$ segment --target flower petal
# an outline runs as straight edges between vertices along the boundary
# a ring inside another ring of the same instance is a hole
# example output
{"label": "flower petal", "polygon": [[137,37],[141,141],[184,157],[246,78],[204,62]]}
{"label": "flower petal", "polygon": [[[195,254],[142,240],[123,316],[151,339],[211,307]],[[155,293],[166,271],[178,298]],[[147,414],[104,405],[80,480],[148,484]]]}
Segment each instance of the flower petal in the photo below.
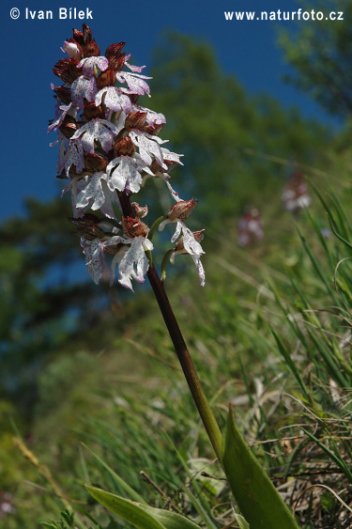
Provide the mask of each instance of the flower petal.
{"label": "flower petal", "polygon": [[84,179],[86,183],[82,190],[78,193],[76,205],[77,209],[84,208],[90,205],[90,207],[93,211],[97,210],[101,208],[105,201],[105,196],[104,191],[102,185],[102,180],[107,177],[105,173],[100,172],[92,175],[93,176],[87,175]]}
{"label": "flower petal", "polygon": [[111,161],[107,167],[107,172],[109,176],[108,184],[111,190],[124,191],[126,188],[133,193],[137,193],[140,189],[142,182],[142,177],[136,159],[129,156],[121,156]]}
{"label": "flower petal", "polygon": [[107,152],[111,150],[114,138],[120,131],[119,127],[118,127],[109,121],[97,118],[88,122],[77,130],[71,139],[76,139],[80,138],[84,149],[87,152],[93,153],[95,150],[94,142],[98,141],[105,152]]}
{"label": "flower petal", "polygon": [[84,76],[88,77],[92,77],[108,69],[109,63],[108,59],[104,56],[93,56],[91,57],[85,58],[80,61],[77,68],[82,68],[82,72]]}
{"label": "flower petal", "polygon": [[105,106],[114,112],[119,112],[124,111],[125,113],[129,113],[132,107],[132,104],[130,98],[122,92],[118,87],[109,86],[105,87],[98,92],[95,97],[95,103],[98,107],[104,101]]}
{"label": "flower petal", "polygon": [[79,173],[83,171],[84,165],[84,157],[83,148],[80,142],[75,141],[69,140],[71,141],[62,140],[60,148],[58,167],[58,174],[62,174],[64,170],[67,177],[69,177],[70,170],[72,166],[75,166],[76,172]]}
{"label": "flower petal", "polygon": [[167,167],[163,160],[162,152],[159,144],[166,142],[168,140],[162,140],[157,136],[152,135],[135,130],[130,132],[130,136],[133,142],[139,150],[139,153],[144,163],[148,166],[150,166],[154,158],[158,162],[160,166],[167,170]]}
{"label": "flower petal", "polygon": [[103,252],[101,241],[98,239],[88,240],[83,237],[81,239],[81,245],[84,256],[85,254],[86,263],[89,272],[95,284],[99,283],[105,274],[106,269],[106,265]]}
{"label": "flower petal", "polygon": [[144,95],[150,95],[150,90],[149,86],[144,79],[152,79],[149,77],[135,73],[119,72],[116,76],[117,80],[122,83],[126,83],[129,88],[120,88],[126,94],[134,94],[143,96]]}
{"label": "flower petal", "polygon": [[54,122],[50,124],[48,128],[48,132],[52,132],[54,130],[58,129],[64,120],[67,115],[71,115],[75,118],[77,114],[77,112],[72,103],[71,103],[67,105],[60,105],[58,109],[62,111],[61,112],[58,117]]}
{"label": "flower petal", "polygon": [[93,77],[89,79],[83,76],[80,76],[72,83],[71,88],[71,95],[73,103],[77,105],[78,107],[82,109],[84,105],[84,100],[87,100],[89,102],[94,102],[95,96],[97,89],[95,80]]}

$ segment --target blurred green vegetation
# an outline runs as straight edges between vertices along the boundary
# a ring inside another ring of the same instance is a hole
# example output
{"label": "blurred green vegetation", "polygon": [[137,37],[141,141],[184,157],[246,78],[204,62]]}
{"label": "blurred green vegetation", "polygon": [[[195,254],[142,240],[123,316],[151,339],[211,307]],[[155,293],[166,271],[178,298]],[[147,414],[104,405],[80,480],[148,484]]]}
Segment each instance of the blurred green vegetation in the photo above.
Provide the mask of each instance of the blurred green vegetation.
{"label": "blurred green vegetation", "polygon": [[[206,227],[205,249],[206,289],[200,289],[191,262],[180,256],[166,283],[180,324],[221,424],[225,422],[227,403],[233,402],[243,432],[305,528],[348,529],[351,521],[351,458],[351,304],[352,300],[350,246],[341,239],[352,242],[351,223],[346,214],[351,203],[349,125],[334,135],[320,124],[303,119],[297,110],[286,110],[268,96],[249,97],[235,79],[223,74],[208,46],[177,35],[166,35],[155,53],[152,109],[164,112],[169,121],[164,134],[175,150],[185,154],[184,166],[173,173],[173,185],[186,199],[194,195],[201,200],[193,219],[195,228]],[[59,519],[59,510],[70,509],[84,527],[124,528],[88,499],[81,482],[87,482],[123,494],[112,469],[152,505],[182,512],[208,528],[235,526],[230,495],[210,451],[205,435],[199,423],[150,289],[141,287],[133,297],[118,287],[95,287],[83,271],[78,239],[69,221],[70,211],[64,200],[43,204],[28,199],[26,217],[7,220],[0,228],[0,239],[5,242],[0,256],[1,314],[0,441],[0,490],[12,495],[13,511],[3,518],[7,529],[37,529],[40,520]],[[282,210],[281,191],[294,166],[303,169],[313,196],[313,207],[295,217]],[[247,205],[256,205],[262,213],[266,239],[261,243],[245,249],[238,248],[236,228],[239,215]],[[168,208],[168,196],[152,181],[145,190],[145,198],[156,204],[148,219]],[[65,529],[74,525],[68,514],[51,527]],[[313,187],[322,192],[328,203],[321,203]],[[25,445],[13,444],[14,434],[23,438]]]}
{"label": "blurred green vegetation", "polygon": [[324,18],[321,22],[313,24],[299,24],[295,38],[290,33],[283,31],[280,42],[285,52],[287,60],[294,66],[295,70],[288,78],[294,85],[308,92],[325,108],[331,113],[338,116],[344,120],[351,117],[352,107],[352,77],[350,71],[350,65],[352,57],[351,43],[352,35],[352,0],[317,0],[314,6],[305,0],[300,1],[302,8],[311,11],[313,7],[316,12],[320,11],[327,15],[330,11],[336,14],[335,22]]}

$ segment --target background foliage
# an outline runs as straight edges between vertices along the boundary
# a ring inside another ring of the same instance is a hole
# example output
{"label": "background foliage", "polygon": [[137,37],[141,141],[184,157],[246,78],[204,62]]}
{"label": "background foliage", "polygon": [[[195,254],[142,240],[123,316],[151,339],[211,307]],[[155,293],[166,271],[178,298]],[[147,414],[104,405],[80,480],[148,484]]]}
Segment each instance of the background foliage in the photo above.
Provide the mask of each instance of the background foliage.
{"label": "background foliage", "polygon": [[[296,109],[286,110],[268,96],[248,96],[238,82],[221,71],[209,46],[179,35],[167,34],[154,54],[153,108],[166,114],[168,121],[166,134],[176,151],[184,153],[185,166],[173,174],[175,188],[200,200],[194,228],[206,227],[206,252],[207,288],[199,290],[193,269],[180,257],[168,280],[171,297],[208,393],[223,424],[228,401],[234,404],[244,433],[305,528],[348,528],[351,521],[350,389],[351,385],[351,225],[346,213],[351,202],[349,131],[348,119],[337,133],[303,118]],[[57,520],[49,527],[66,529],[78,523],[84,527],[123,527],[89,500],[80,483],[85,481],[122,494],[116,471],[139,495],[156,506],[182,512],[206,527],[236,526],[228,491],[214,462],[188,396],[167,335],[148,287],[140,289],[133,298],[116,286],[95,287],[86,274],[66,201],[57,200],[44,204],[28,198],[25,216],[7,220],[0,228],[3,245],[0,260],[0,350],[2,369],[0,378],[1,414],[0,514],[9,529],[38,528],[38,520]],[[332,111],[347,117],[347,97],[336,97],[335,86],[347,93],[349,87],[347,65],[351,49],[347,24],[324,31],[327,47],[317,45],[321,35],[317,29],[302,29],[298,47],[288,40],[284,42],[288,57],[296,67],[299,83]],[[294,218],[283,211],[280,197],[284,183],[297,165],[304,170],[314,196],[312,209]],[[265,231],[264,243],[245,249],[238,248],[236,230],[239,214],[251,204],[262,211]],[[153,184],[144,192],[159,196],[151,217],[168,207],[167,197]],[[4,493],[11,495],[11,512],[5,515],[1,510]],[[312,189],[324,190],[327,203],[322,203]],[[318,70],[334,77],[334,84],[318,75]],[[13,442],[14,431],[22,441]],[[58,522],[60,510],[68,510]],[[81,513],[90,512],[91,522]]]}

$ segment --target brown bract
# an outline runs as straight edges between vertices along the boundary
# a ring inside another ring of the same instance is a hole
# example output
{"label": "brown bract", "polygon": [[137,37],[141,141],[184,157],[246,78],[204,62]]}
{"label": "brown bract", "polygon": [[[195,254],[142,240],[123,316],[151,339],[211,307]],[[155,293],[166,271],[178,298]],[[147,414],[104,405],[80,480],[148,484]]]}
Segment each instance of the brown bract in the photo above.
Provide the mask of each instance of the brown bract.
{"label": "brown bract", "polygon": [[105,118],[105,109],[104,105],[102,105],[96,106],[93,102],[89,102],[85,101],[84,104],[84,108],[83,112],[84,118],[88,121],[92,119],[100,118],[103,119]]}
{"label": "brown bract", "polygon": [[72,137],[79,127],[75,119],[71,116],[66,116],[59,128],[60,132],[68,139]]}
{"label": "brown bract", "polygon": [[111,68],[109,68],[103,72],[98,76],[96,80],[97,88],[101,89],[108,86],[112,86],[115,84],[116,78],[116,72]]}
{"label": "brown bract", "polygon": [[57,98],[63,103],[68,105],[71,101],[71,92],[69,87],[61,86],[57,86],[53,88],[53,89]]}
{"label": "brown bract", "polygon": [[142,111],[133,111],[128,114],[125,121],[125,128],[128,129],[138,129],[142,130],[144,126],[146,119],[147,113]]}
{"label": "brown bract", "polygon": [[121,53],[122,48],[125,46],[126,42],[115,43],[110,45],[106,50],[105,55],[109,61],[109,66],[116,72],[121,70],[125,64],[126,56],[124,53]]}
{"label": "brown bract", "polygon": [[104,156],[100,154],[96,153],[86,153],[84,157],[85,161],[85,168],[89,171],[99,172],[100,171],[105,171],[106,168],[108,164],[108,159]]}
{"label": "brown bract", "polygon": [[188,217],[192,211],[196,206],[198,201],[194,199],[191,199],[186,201],[181,200],[175,204],[169,211],[167,215],[167,218],[172,221],[180,220],[184,220],[188,218]]}
{"label": "brown bract", "polygon": [[142,236],[142,237],[146,237],[149,232],[149,228],[145,223],[141,222],[138,217],[127,217],[122,217],[123,230],[126,235],[131,238]]}
{"label": "brown bract", "polygon": [[82,53],[84,58],[94,56],[100,55],[100,50],[98,45],[95,40],[93,40],[92,36],[92,32],[89,26],[83,23],[82,31],[77,29],[73,29],[73,40],[77,43],[82,47]]}

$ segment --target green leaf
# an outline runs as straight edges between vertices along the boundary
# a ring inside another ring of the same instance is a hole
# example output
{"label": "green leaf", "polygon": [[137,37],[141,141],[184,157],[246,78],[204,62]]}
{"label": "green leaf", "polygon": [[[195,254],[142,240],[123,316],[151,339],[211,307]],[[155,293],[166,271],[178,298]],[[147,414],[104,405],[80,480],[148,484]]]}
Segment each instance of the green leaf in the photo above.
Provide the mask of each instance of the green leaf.
{"label": "green leaf", "polygon": [[153,508],[148,505],[147,510],[151,513],[164,525],[166,529],[200,529],[200,526],[183,516],[177,513],[169,511]]}
{"label": "green leaf", "polygon": [[228,418],[227,430],[223,460],[224,469],[234,496],[239,508],[249,525],[251,529],[295,529],[299,528],[290,511],[282,499],[267,475],[242,437],[236,426],[231,407],[230,408]]}
{"label": "green leaf", "polygon": [[91,453],[91,454],[102,467],[106,469],[118,487],[121,487],[122,491],[128,495],[131,498],[136,501],[141,503],[145,503],[142,497],[131,487],[111,468],[108,464],[91,449],[86,445],[82,442],[82,446]]}
{"label": "green leaf", "polygon": [[132,501],[95,487],[89,486],[85,486],[90,495],[109,510],[124,520],[129,522],[138,529],[200,529],[198,525],[179,514],[161,509],[157,509],[150,506]]}
{"label": "green leaf", "polygon": [[239,529],[250,529],[250,527],[248,523],[247,522],[244,517],[238,514],[235,514],[234,516],[237,523],[239,527]]}

